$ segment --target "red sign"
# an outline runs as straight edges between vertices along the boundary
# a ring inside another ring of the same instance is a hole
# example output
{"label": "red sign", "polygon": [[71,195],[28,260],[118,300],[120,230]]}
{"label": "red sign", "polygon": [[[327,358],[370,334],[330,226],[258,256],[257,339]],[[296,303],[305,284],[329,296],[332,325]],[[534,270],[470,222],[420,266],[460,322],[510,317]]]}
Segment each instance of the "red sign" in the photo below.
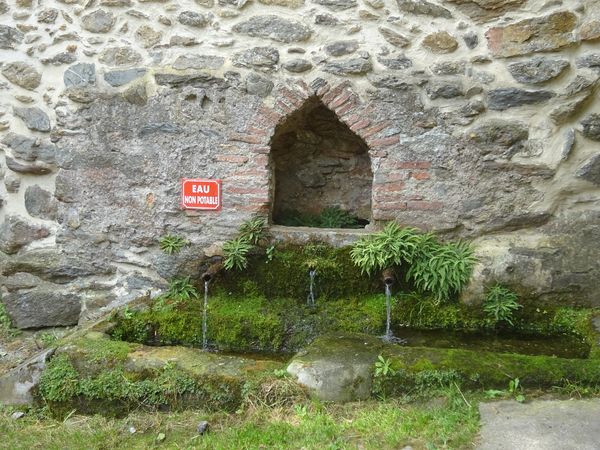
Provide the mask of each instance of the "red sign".
{"label": "red sign", "polygon": [[192,179],[182,178],[181,201],[181,206],[185,209],[210,210],[219,210],[221,207],[221,180],[197,179]]}

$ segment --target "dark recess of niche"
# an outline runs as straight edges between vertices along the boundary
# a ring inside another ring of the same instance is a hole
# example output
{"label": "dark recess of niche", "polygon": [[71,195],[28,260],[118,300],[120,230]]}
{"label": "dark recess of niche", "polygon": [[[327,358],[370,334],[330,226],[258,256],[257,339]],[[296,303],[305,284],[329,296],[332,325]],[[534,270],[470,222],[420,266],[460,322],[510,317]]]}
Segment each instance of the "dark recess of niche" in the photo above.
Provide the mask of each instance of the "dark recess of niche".
{"label": "dark recess of niche", "polygon": [[366,143],[342,122],[317,97],[313,97],[276,128],[271,144],[272,166],[274,173],[274,202],[272,210],[273,223],[279,225],[333,228],[362,228],[368,224],[371,216],[371,198],[372,176],[370,160]]}

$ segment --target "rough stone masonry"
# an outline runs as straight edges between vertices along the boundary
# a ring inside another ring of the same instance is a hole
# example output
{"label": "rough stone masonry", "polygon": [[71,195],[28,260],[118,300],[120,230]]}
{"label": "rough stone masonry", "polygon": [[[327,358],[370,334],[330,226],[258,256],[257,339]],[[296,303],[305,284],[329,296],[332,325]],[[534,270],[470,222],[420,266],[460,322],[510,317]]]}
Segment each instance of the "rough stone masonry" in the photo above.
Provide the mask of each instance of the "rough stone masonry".
{"label": "rough stone masonry", "polygon": [[[600,0],[0,0],[0,273],[2,302],[18,328],[73,324],[91,318],[150,289],[160,288],[174,275],[194,275],[221,242],[233,236],[241,222],[256,214],[271,215],[275,196],[275,165],[271,146],[276,130],[286,129],[298,144],[309,143],[315,153],[329,128],[296,130],[285,122],[307,104],[319,104],[334,113],[338,124],[363,142],[370,166],[370,198],[362,200],[371,228],[392,219],[446,236],[474,239],[480,262],[463,302],[479,302],[484,284],[499,281],[517,290],[526,301],[600,306],[600,103],[598,99],[600,71]],[[190,212],[179,209],[180,177],[222,178],[224,208],[218,212]],[[158,248],[158,238],[167,233],[179,234],[193,243],[177,255],[166,255]],[[330,132],[327,168],[352,174],[353,164],[338,161]]]}

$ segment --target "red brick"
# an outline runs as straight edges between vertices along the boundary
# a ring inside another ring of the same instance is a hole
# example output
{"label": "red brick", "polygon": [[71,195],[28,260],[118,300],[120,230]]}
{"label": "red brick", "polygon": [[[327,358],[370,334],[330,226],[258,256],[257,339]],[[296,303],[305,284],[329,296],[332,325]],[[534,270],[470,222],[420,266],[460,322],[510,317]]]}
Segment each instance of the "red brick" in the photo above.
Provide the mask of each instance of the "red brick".
{"label": "red brick", "polygon": [[272,149],[268,146],[253,146],[249,148],[252,153],[261,154],[270,154],[271,150]]}
{"label": "red brick", "polygon": [[297,108],[301,107],[306,101],[306,97],[302,97],[299,93],[290,89],[286,87],[282,87],[278,90],[284,98],[288,100],[291,104]]}
{"label": "red brick", "polygon": [[380,206],[385,204],[392,203],[396,204],[401,203],[406,204],[406,199],[402,196],[400,192],[389,192],[385,193],[383,192],[379,193],[374,193],[372,197],[373,202]]}
{"label": "red brick", "polygon": [[375,187],[379,185],[380,184],[382,185],[388,183],[406,180],[407,176],[406,172],[393,171],[387,173],[379,178],[381,180]]}
{"label": "red brick", "polygon": [[226,186],[225,188],[228,193],[239,194],[257,194],[265,196],[269,196],[269,191],[268,187],[252,188],[246,187]]}
{"label": "red brick", "polygon": [[319,97],[321,97],[327,93],[330,89],[331,88],[329,84],[327,83],[324,84],[324,85],[317,89],[316,94]]}
{"label": "red brick", "polygon": [[359,133],[362,138],[365,139],[375,134],[384,129],[390,125],[390,121],[383,121],[385,122],[381,122],[363,130]]}
{"label": "red brick", "polygon": [[398,181],[394,182],[391,182],[380,185],[377,185],[374,189],[375,192],[398,192],[404,189],[405,185],[406,184],[402,181]]}
{"label": "red brick", "polygon": [[407,204],[408,209],[415,210],[431,211],[435,210],[439,210],[443,208],[443,203],[434,201],[408,201]]}
{"label": "red brick", "polygon": [[297,109],[294,106],[287,103],[282,99],[280,98],[275,102],[274,107],[277,111],[281,112],[284,116],[287,116],[293,112]]}
{"label": "red brick", "polygon": [[407,209],[407,202],[405,201],[388,201],[386,202],[374,202],[373,209],[375,210],[376,209],[385,211],[394,210],[403,210]]}
{"label": "red brick", "polygon": [[294,83],[306,94],[306,98],[307,98],[316,94],[315,93],[310,87],[307,83],[302,80],[298,80]]}
{"label": "red brick", "polygon": [[283,116],[280,112],[276,111],[273,109],[262,104],[257,110],[257,112],[252,121],[255,125],[263,125],[267,127],[269,126],[273,127],[279,123]]}
{"label": "red brick", "polygon": [[354,110],[357,106],[357,100],[355,96],[353,96],[344,104],[339,106],[334,109],[335,113],[340,117],[344,116],[347,113]]}
{"label": "red brick", "polygon": [[372,214],[373,219],[378,220],[392,220],[396,219],[395,214],[394,216],[393,212],[382,210],[374,210],[373,209]]}
{"label": "red brick", "polygon": [[215,160],[222,162],[241,163],[245,163],[249,160],[247,156],[239,155],[217,155]]}
{"label": "red brick", "polygon": [[243,142],[251,144],[260,144],[266,142],[265,136],[261,136],[253,134],[237,133],[231,133],[229,140],[232,141]]}
{"label": "red brick", "polygon": [[261,136],[267,136],[271,133],[267,129],[253,125],[247,127],[246,132],[254,135]]}
{"label": "red brick", "polygon": [[427,169],[431,167],[431,162],[427,161],[389,161],[388,164],[390,168],[403,169]]}
{"label": "red brick", "polygon": [[356,122],[351,126],[350,127],[351,130],[355,132],[366,127],[371,123],[369,119],[364,119],[363,117],[363,119]]}
{"label": "red brick", "polygon": [[239,201],[235,200],[228,201],[222,206],[225,207],[241,211],[254,212],[252,213],[268,212],[270,208],[269,207],[269,203],[248,203],[247,199],[240,199]]}
{"label": "red brick", "polygon": [[342,105],[348,100],[352,97],[352,92],[348,90],[346,90],[336,97],[327,105],[330,109],[334,109]]}
{"label": "red brick", "polygon": [[357,114],[355,114],[348,117],[349,118],[344,118],[344,122],[350,127],[357,122],[363,119],[363,117]]}
{"label": "red brick", "polygon": [[327,105],[336,97],[342,93],[346,88],[350,88],[351,84],[347,81],[344,81],[340,83],[340,84],[333,88],[329,90],[326,94],[321,97],[322,102]]}
{"label": "red brick", "polygon": [[396,144],[400,142],[400,137],[398,136],[390,136],[390,137],[371,140],[367,140],[367,144],[372,147],[384,147]]}
{"label": "red brick", "polygon": [[268,178],[270,174],[268,170],[260,168],[253,168],[249,169],[239,170],[232,173],[230,178],[261,178],[263,177]]}
{"label": "red brick", "polygon": [[269,156],[265,154],[260,154],[255,156],[254,156],[251,161],[254,165],[261,166],[266,166],[269,162]]}
{"label": "red brick", "polygon": [[412,172],[410,173],[410,177],[419,181],[428,180],[430,179],[430,177],[429,173],[421,171],[422,172]]}

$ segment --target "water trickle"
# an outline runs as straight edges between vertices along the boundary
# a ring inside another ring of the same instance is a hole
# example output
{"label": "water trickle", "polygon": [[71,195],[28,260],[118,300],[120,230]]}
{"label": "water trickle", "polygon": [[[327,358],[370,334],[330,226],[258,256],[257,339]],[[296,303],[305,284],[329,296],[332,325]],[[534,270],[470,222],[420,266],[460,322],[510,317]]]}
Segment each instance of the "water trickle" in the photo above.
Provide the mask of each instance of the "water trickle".
{"label": "water trickle", "polygon": [[315,277],[316,275],[316,271],[315,269],[311,269],[310,271],[309,269],[309,278],[310,282],[309,287],[309,292],[308,296],[307,301],[308,306],[315,306],[314,284]]}
{"label": "water trickle", "polygon": [[391,287],[392,283],[385,282],[385,286],[386,306],[386,330],[385,335],[381,337],[385,342],[399,344],[405,344],[407,343],[406,339],[400,338],[394,336],[391,327],[391,298],[392,294],[391,291]]}
{"label": "water trickle", "polygon": [[207,320],[208,300],[209,280],[204,281],[204,298],[203,317],[202,328],[203,350],[208,350],[207,333]]}

